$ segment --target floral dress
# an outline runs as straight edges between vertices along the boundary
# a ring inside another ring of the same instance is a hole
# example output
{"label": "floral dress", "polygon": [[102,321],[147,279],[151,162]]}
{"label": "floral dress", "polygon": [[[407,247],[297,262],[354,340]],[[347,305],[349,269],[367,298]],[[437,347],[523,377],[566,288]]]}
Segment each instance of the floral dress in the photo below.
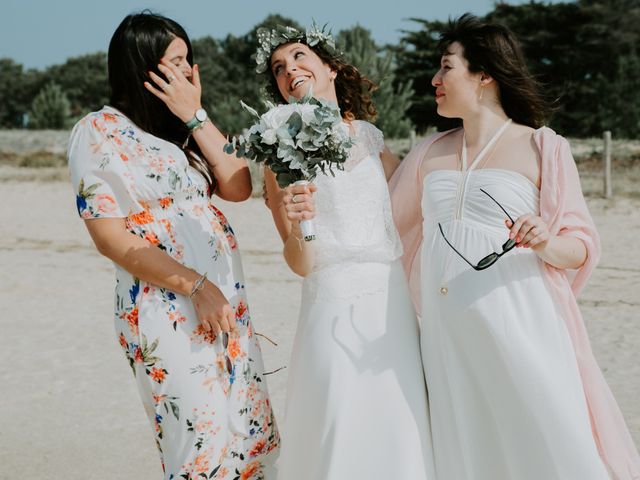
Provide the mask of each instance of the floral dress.
{"label": "floral dress", "polygon": [[83,219],[104,218],[125,218],[127,229],[160,249],[180,263],[208,277],[222,292],[235,310],[237,332],[212,338],[199,322],[189,298],[141,280],[116,265],[115,311],[116,334],[135,376],[142,400],[153,429],[167,479],[269,480],[279,438],[263,374],[263,366],[259,344],[250,320],[240,257],[234,233],[223,214],[211,203],[205,178],[190,166],[180,147],[144,132],[116,109],[106,107],[81,119],[72,132],[68,152],[72,182],[76,190],[78,212]]}

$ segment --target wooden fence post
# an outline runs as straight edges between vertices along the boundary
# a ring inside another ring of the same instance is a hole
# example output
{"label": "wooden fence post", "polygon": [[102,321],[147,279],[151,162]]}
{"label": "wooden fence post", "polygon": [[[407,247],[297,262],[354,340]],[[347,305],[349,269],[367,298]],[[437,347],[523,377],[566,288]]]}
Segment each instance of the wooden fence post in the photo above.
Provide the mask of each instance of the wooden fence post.
{"label": "wooden fence post", "polygon": [[604,147],[603,151],[604,169],[604,198],[612,198],[612,189],[611,166],[611,143],[612,143],[610,131],[604,131]]}

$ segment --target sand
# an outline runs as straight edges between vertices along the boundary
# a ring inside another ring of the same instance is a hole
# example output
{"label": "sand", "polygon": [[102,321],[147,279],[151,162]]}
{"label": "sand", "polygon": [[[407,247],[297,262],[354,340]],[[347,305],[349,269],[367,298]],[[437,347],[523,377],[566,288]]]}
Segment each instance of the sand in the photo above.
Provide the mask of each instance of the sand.
{"label": "sand", "polygon": [[[155,480],[163,477],[154,442],[129,367],[116,340],[112,320],[112,296],[115,273],[110,261],[98,255],[76,213],[71,185],[63,181],[0,181],[0,306],[0,480],[63,479],[67,480],[118,479]],[[640,239],[640,198],[590,199],[589,204],[603,239],[603,258],[580,301],[597,357],[627,419],[636,443],[640,445],[640,363],[636,357],[640,347],[640,257],[632,244]],[[218,203],[237,231],[244,264],[250,303],[255,328],[279,342],[278,348],[262,340],[266,368],[274,369],[286,364],[291,350],[300,296],[300,279],[288,271],[282,259],[280,243],[266,208],[258,198],[240,204]],[[267,378],[277,417],[282,419],[287,369]]]}

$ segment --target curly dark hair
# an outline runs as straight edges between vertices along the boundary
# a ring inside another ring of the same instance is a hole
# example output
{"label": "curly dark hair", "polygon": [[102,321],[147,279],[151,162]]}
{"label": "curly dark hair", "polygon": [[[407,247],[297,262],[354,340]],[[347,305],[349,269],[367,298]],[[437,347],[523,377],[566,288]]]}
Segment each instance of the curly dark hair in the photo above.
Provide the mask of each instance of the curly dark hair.
{"label": "curly dark hair", "polygon": [[[347,120],[359,120],[374,121],[377,115],[377,111],[371,98],[373,93],[378,87],[373,81],[361,74],[357,68],[349,63],[341,56],[337,56],[324,50],[321,45],[310,46],[301,41],[304,44],[320,57],[323,63],[327,65],[336,72],[335,85],[338,102],[342,117]],[[283,98],[279,91],[275,77],[272,73],[270,68],[263,74],[269,76],[265,88],[267,93],[276,103],[286,103],[287,99]]]}
{"label": "curly dark hair", "polygon": [[447,26],[441,32],[438,47],[441,54],[445,54],[452,43],[457,42],[463,47],[463,54],[468,63],[468,70],[474,73],[484,72],[496,80],[499,88],[499,101],[506,114],[516,122],[535,128],[543,126],[552,112],[551,106],[542,94],[542,86],[528,70],[520,44],[514,33],[505,26],[497,23],[488,23],[471,14],[467,13],[454,20],[450,20]]}

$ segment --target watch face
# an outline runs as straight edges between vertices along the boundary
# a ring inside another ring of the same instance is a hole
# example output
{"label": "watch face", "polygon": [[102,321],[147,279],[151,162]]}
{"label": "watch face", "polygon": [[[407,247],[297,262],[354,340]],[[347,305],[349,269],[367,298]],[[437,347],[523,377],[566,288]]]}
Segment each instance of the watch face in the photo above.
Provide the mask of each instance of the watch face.
{"label": "watch face", "polygon": [[200,122],[204,122],[207,118],[207,113],[203,108],[199,108],[201,109],[196,110],[195,114],[195,118]]}

